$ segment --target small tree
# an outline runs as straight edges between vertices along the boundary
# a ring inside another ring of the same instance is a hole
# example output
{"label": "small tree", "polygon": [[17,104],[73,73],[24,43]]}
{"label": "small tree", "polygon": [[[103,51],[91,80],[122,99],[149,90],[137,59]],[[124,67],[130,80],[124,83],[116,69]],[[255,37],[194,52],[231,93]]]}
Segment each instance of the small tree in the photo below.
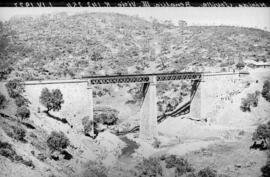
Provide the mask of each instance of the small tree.
{"label": "small tree", "polygon": [[84,133],[87,134],[92,131],[94,122],[89,120],[89,116],[87,116],[82,119],[82,123],[84,128]]}
{"label": "small tree", "polygon": [[96,107],[94,110],[94,122],[103,124],[108,125],[113,125],[117,123],[118,119],[118,113],[120,113],[116,110],[109,107]]}
{"label": "small tree", "polygon": [[155,177],[162,176],[163,174],[162,167],[160,161],[160,159],[156,157],[151,157],[148,159],[143,159],[143,161],[136,166],[136,168],[138,171],[137,175],[135,176],[143,177],[147,177],[151,176]]}
{"label": "small tree", "polygon": [[60,90],[58,89],[53,89],[51,93],[48,88],[43,88],[41,94],[40,98],[40,103],[47,108],[47,112],[49,112],[51,110],[55,111],[59,111],[61,108],[61,104],[63,104],[64,103],[63,96]]}
{"label": "small tree", "polygon": [[23,128],[19,126],[13,126],[13,133],[14,131],[13,138],[14,138],[18,140],[23,141],[26,134],[26,130]]}
{"label": "small tree", "polygon": [[240,62],[236,64],[236,68],[239,69],[240,69],[244,68],[245,64],[241,62]]}
{"label": "small tree", "polygon": [[203,169],[198,172],[198,177],[217,177],[217,173],[216,170],[211,169],[210,167],[207,167]]}
{"label": "small tree", "polygon": [[19,96],[15,98],[15,103],[17,106],[18,107],[24,106],[28,106],[29,101],[22,96]]}
{"label": "small tree", "polygon": [[260,93],[259,91],[255,91],[255,93],[249,94],[251,93],[247,94],[247,98],[243,98],[241,104],[241,106],[240,107],[243,112],[247,112],[246,111],[250,112],[251,110],[251,106],[253,107],[257,107],[259,99],[258,98]]}
{"label": "small tree", "polygon": [[252,140],[253,139],[254,140],[262,139],[266,140],[270,140],[270,122],[269,120],[266,124],[262,124],[258,126],[256,130],[253,134]]}
{"label": "small tree", "polygon": [[60,132],[52,131],[50,135],[47,140],[47,144],[49,148],[53,151],[57,151],[56,150],[60,151],[66,148],[70,145],[70,141],[69,140],[66,136],[61,130]]}
{"label": "small tree", "polygon": [[270,153],[268,150],[268,154],[267,161],[266,165],[261,168],[262,176],[260,177],[269,177],[270,175]]}
{"label": "small tree", "polygon": [[6,86],[8,93],[11,98],[15,98],[21,95],[24,91],[24,86],[22,80],[18,79],[15,79],[8,81],[5,86]]}
{"label": "small tree", "polygon": [[8,136],[17,140],[24,141],[24,138],[26,134],[26,130],[18,124],[18,125],[7,126],[4,130]]}
{"label": "small tree", "polygon": [[18,106],[16,115],[22,119],[22,120],[30,117],[30,110],[25,106],[21,106],[23,107],[19,107]]}

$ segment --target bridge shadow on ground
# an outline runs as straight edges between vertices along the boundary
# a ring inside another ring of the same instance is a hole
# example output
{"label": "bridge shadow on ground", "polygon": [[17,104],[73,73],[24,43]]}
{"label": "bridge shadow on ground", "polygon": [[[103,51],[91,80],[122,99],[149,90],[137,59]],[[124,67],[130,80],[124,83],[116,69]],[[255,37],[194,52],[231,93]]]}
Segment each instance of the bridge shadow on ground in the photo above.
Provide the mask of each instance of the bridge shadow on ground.
{"label": "bridge shadow on ground", "polygon": [[131,154],[135,152],[135,150],[139,148],[139,146],[135,141],[131,140],[124,136],[119,138],[121,139],[121,140],[125,142],[127,146],[122,149],[122,153],[121,156],[125,156],[127,157],[131,155]]}
{"label": "bridge shadow on ground", "polygon": [[23,126],[24,125],[29,129],[36,129],[34,125],[30,123],[26,122],[22,122]]}
{"label": "bridge shadow on ground", "polygon": [[46,115],[50,117],[51,118],[52,118],[65,124],[69,124],[67,125],[71,126],[71,128],[74,126],[70,125],[70,123],[64,118],[60,118],[51,114],[47,111],[43,111],[45,114],[46,112]]}
{"label": "bridge shadow on ground", "polygon": [[68,151],[64,150],[60,153],[65,156],[63,157],[65,160],[69,160],[73,158],[73,157]]}

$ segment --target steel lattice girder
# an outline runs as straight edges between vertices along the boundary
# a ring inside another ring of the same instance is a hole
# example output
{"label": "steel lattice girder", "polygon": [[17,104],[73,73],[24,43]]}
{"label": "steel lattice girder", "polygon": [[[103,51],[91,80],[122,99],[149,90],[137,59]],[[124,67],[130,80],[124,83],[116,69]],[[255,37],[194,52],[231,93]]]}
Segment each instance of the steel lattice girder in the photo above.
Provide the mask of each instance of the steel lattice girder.
{"label": "steel lattice girder", "polygon": [[[100,84],[104,84],[121,83],[145,83],[149,82],[151,76],[124,76],[126,77],[121,76],[123,77],[103,78],[91,78],[91,84],[95,85]],[[156,75],[157,77],[157,81],[176,80],[194,80],[201,79],[202,75],[200,74],[181,74],[177,75],[173,74],[168,74],[164,75]]]}

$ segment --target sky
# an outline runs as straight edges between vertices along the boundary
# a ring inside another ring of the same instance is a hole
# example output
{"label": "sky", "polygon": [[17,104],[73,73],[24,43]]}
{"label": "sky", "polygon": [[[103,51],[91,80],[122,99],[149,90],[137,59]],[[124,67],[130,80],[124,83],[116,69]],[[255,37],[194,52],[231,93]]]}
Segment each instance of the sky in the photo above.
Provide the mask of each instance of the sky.
{"label": "sky", "polygon": [[70,14],[85,12],[113,12],[120,13],[128,15],[136,15],[150,21],[151,18],[155,18],[161,21],[170,20],[175,23],[179,20],[184,20],[190,25],[224,25],[246,27],[250,27],[262,29],[270,31],[270,7],[211,7],[207,8],[193,7],[133,7],[126,8],[114,7],[109,8],[103,7],[98,8],[90,7],[78,7],[74,8],[68,7],[59,7],[37,8],[39,7],[32,8],[18,8],[14,7],[10,8],[4,7],[0,7],[0,20],[2,21],[9,20],[13,16],[23,16],[27,15],[36,16],[43,14],[63,12]]}

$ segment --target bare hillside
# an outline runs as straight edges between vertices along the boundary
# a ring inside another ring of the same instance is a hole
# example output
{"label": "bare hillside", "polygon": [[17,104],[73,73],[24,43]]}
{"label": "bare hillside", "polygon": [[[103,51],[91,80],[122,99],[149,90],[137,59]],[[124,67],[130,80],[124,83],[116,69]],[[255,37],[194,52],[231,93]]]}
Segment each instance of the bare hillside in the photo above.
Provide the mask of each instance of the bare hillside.
{"label": "bare hillside", "polygon": [[[157,72],[169,72],[174,70],[181,71],[185,69],[190,70],[189,65],[196,68],[195,66],[215,66],[226,67],[234,65],[240,60],[253,59],[265,61],[269,58],[270,38],[269,32],[256,29],[224,26],[186,26],[186,22],[181,22],[179,26],[175,26],[169,22],[163,23],[154,20],[151,22],[138,18],[119,14],[103,13],[87,13],[74,15],[70,16],[64,13],[53,15],[44,15],[36,18],[28,17],[15,17],[6,22],[1,23],[1,35],[3,39],[1,47],[1,55],[5,57],[7,61],[1,61],[2,74],[2,78],[11,72],[10,76],[20,76],[27,80],[38,79],[80,77],[81,75],[94,74],[138,73]],[[104,72],[96,72],[102,70]]]}

